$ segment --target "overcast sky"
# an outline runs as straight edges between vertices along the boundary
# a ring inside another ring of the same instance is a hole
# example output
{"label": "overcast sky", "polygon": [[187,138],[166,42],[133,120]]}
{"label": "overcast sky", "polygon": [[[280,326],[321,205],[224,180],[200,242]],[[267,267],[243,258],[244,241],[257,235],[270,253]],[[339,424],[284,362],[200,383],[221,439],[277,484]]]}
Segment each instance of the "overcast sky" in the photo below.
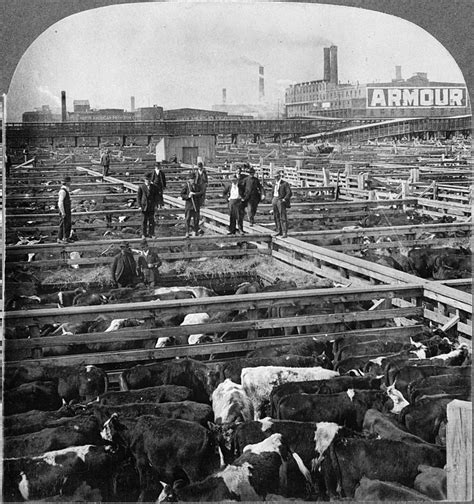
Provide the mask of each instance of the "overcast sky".
{"label": "overcast sky", "polygon": [[268,101],[284,101],[284,89],[293,82],[321,79],[323,75],[323,46],[338,45],[339,78],[341,82],[381,82],[393,79],[395,65],[401,64],[404,79],[416,72],[427,72],[430,80],[463,82],[462,73],[450,54],[430,35],[419,27],[398,18],[357,8],[308,4],[280,3],[176,3],[121,5],[101,8],[74,15],[55,24],[38,38],[25,53],[16,70],[9,91],[9,121],[20,121],[22,112],[47,104],[55,108],[60,106],[60,90],[66,90],[69,111],[74,99],[88,99],[93,108],[130,108],[130,96],[135,96],[136,107],[159,105],[168,108],[186,107],[207,108],[222,101],[222,88],[227,88],[227,103],[256,103],[258,99],[258,64],[265,66],[265,90]]}

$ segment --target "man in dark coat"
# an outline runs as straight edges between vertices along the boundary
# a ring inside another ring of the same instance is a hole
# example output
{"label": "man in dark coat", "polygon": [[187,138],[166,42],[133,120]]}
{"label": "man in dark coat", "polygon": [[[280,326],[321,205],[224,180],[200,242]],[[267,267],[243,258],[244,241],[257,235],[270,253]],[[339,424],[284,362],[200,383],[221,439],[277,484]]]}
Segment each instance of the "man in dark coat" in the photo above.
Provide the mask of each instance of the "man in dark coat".
{"label": "man in dark coat", "polygon": [[242,206],[243,212],[248,205],[248,214],[249,218],[250,226],[254,226],[255,217],[258,205],[264,196],[263,188],[261,183],[259,179],[255,175],[255,170],[252,166],[248,170],[249,176],[244,179],[243,184],[243,191],[244,193]]}
{"label": "man in dark coat", "polygon": [[154,215],[156,203],[156,186],[151,183],[152,176],[151,173],[147,173],[144,178],[144,183],[138,186],[137,201],[143,216],[142,227],[142,239],[149,237],[153,237],[155,228],[155,222]]}
{"label": "man in dark coat", "polygon": [[239,181],[237,175],[233,175],[229,184],[227,184],[223,192],[222,196],[228,198],[230,216],[229,235],[233,235],[236,234],[236,224],[238,224],[238,228],[241,233],[244,234],[243,225],[243,216],[242,203],[244,194],[242,185],[239,185]]}
{"label": "man in dark coat", "polygon": [[198,162],[198,167],[196,171],[194,179],[194,183],[200,188],[201,196],[199,197],[200,201],[200,207],[204,206],[205,203],[206,193],[208,182],[208,176],[207,172],[204,167],[202,162]]}
{"label": "man in dark coat", "polygon": [[57,241],[59,243],[67,243],[70,238],[72,225],[71,216],[71,206],[70,187],[71,179],[69,176],[65,176],[62,182],[58,195],[58,206],[60,217]]}
{"label": "man in dark coat", "polygon": [[286,239],[288,230],[287,210],[290,206],[290,201],[292,194],[291,188],[288,182],[287,182],[282,179],[283,171],[278,171],[275,177],[275,182],[272,191],[272,203],[274,218],[276,229],[276,236],[281,236]]}
{"label": "man in dark coat", "polygon": [[137,262],[139,275],[142,278],[145,285],[152,287],[157,287],[159,275],[159,267],[161,266],[162,262],[155,250],[150,248],[146,240],[142,240],[140,245],[141,249]]}
{"label": "man in dark coat", "polygon": [[134,285],[137,280],[136,270],[137,271],[136,263],[134,259],[132,251],[130,250],[128,242],[123,242],[120,246],[120,252],[114,258],[111,270],[113,282],[120,287],[125,287]]}
{"label": "man in dark coat", "polygon": [[156,162],[151,181],[156,188],[156,204],[160,209],[164,204],[163,197],[163,193],[166,188],[166,178],[164,173],[160,162]]}
{"label": "man in dark coat", "polygon": [[199,231],[200,205],[201,189],[195,182],[195,177],[193,173],[189,173],[187,180],[181,191],[181,197],[185,202],[185,213],[186,237],[190,237],[191,227],[191,220],[193,220],[194,235],[198,237]]}
{"label": "man in dark coat", "polygon": [[102,153],[100,159],[100,163],[102,167],[103,171],[103,176],[108,176],[110,167],[110,151],[106,148]]}

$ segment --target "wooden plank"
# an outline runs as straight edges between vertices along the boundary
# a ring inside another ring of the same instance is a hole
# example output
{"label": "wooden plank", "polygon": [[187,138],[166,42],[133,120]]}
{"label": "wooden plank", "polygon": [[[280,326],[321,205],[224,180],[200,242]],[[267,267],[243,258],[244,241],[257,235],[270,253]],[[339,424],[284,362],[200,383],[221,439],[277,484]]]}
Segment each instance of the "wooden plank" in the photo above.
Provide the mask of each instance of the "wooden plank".
{"label": "wooden plank", "polygon": [[[194,345],[187,345],[156,349],[126,351],[109,353],[105,352],[99,353],[82,354],[5,362],[6,370],[20,366],[38,365],[53,366],[73,366],[78,364],[99,365],[122,363],[128,363],[132,364],[142,361],[155,361],[163,359],[171,359],[177,357],[190,357],[198,355],[221,354],[250,351],[259,348],[288,343],[288,336],[267,338],[260,338],[252,340],[241,340],[224,343],[217,343]],[[291,336],[291,342],[297,343],[308,340],[314,339],[322,341],[329,341],[339,337],[363,337],[369,340],[376,338],[389,338],[393,335],[412,337],[420,333],[422,326],[410,326],[412,327],[357,330],[335,333],[329,335],[316,333],[312,334]]]}
{"label": "wooden plank", "polygon": [[322,301],[339,302],[343,303],[376,299],[381,297],[388,298],[406,297],[410,298],[420,296],[422,291],[419,285],[383,285],[373,287],[370,292],[363,288],[334,288],[295,290],[278,292],[277,299],[274,292],[192,299],[138,303],[109,304],[97,306],[71,307],[59,309],[44,309],[6,312],[5,317],[9,324],[34,325],[41,321],[41,323],[53,322],[59,317],[63,320],[90,320],[100,315],[111,315],[120,314],[121,318],[130,317],[142,318],[157,310],[162,314],[182,314],[215,311],[257,309],[288,305],[296,303],[303,305]]}
{"label": "wooden plank", "polygon": [[453,327],[460,321],[460,319],[459,315],[457,315],[455,316],[450,318],[449,321],[444,324],[441,328],[442,331],[446,332]]}
{"label": "wooden plank", "polygon": [[97,333],[77,334],[70,336],[50,336],[35,338],[12,340],[6,340],[7,348],[14,349],[41,348],[59,346],[68,346],[80,344],[105,343],[136,341],[175,336],[188,336],[192,334],[219,333],[241,331],[257,330],[313,325],[319,325],[347,323],[358,321],[391,320],[396,317],[420,317],[424,311],[420,306],[394,309],[337,313],[332,314],[274,318],[264,319],[252,319],[245,321],[222,323],[213,323],[141,330],[139,329],[116,332],[117,331]]}
{"label": "wooden plank", "polygon": [[446,439],[447,461],[447,497],[449,501],[459,502],[464,501],[472,501],[472,403],[467,401],[453,400],[447,407],[447,426]]}
{"label": "wooden plank", "polygon": [[[270,250],[258,249],[247,249],[243,250],[233,249],[223,249],[219,250],[209,250],[205,251],[201,250],[188,252],[184,251],[176,253],[170,253],[164,252],[160,253],[160,258],[167,261],[184,260],[218,257],[245,257],[261,255],[271,255]],[[114,261],[114,257],[91,257],[93,258],[63,259],[41,260],[29,262],[28,265],[31,268],[38,268],[58,266],[85,265],[98,266],[96,265],[110,264]],[[26,262],[8,262],[8,267],[24,266]]]}

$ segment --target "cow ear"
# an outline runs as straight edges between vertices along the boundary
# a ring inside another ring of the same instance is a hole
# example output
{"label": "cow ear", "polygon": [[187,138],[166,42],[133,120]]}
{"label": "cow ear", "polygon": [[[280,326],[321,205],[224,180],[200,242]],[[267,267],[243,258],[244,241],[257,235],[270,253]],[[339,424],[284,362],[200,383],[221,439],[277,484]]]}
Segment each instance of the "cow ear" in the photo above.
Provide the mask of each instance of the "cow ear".
{"label": "cow ear", "polygon": [[186,483],[183,479],[180,479],[173,482],[173,490],[178,490],[183,487],[184,487]]}
{"label": "cow ear", "polygon": [[163,488],[164,491],[168,485],[169,486],[168,484],[162,481],[159,481],[159,482]]}
{"label": "cow ear", "polygon": [[217,426],[216,424],[209,421],[207,422],[208,426],[208,429],[212,432],[216,432],[217,430]]}

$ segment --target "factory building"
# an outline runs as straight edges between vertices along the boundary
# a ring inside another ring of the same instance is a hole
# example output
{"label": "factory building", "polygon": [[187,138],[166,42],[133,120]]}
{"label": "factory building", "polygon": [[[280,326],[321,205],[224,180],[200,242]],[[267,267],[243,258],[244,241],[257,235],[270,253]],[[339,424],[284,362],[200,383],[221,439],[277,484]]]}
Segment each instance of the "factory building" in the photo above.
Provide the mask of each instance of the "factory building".
{"label": "factory building", "polygon": [[419,72],[407,79],[403,79],[401,66],[396,66],[394,79],[389,82],[381,83],[359,84],[339,83],[338,79],[337,46],[324,49],[324,79],[294,84],[285,90],[285,111],[288,118],[298,117],[321,116],[360,119],[369,119],[380,118],[384,119],[431,116],[448,116],[470,114],[470,105],[465,83],[434,82],[429,80],[426,73]]}

